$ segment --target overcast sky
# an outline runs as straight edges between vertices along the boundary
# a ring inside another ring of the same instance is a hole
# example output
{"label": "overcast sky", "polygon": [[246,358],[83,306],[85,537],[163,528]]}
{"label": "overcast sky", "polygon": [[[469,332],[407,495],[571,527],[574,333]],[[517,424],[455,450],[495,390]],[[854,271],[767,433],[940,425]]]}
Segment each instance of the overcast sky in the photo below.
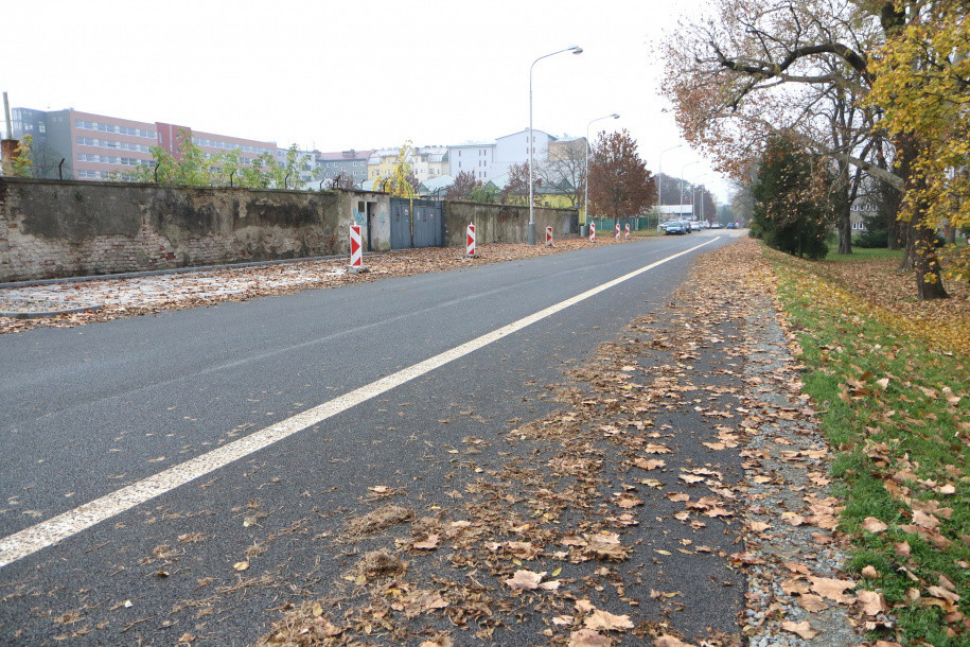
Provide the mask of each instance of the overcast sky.
{"label": "overcast sky", "polygon": [[[3,11],[5,59],[0,89],[9,92],[11,106],[54,110],[67,108],[148,122],[168,122],[197,130],[330,151],[400,146],[408,138],[417,146],[494,139],[529,127],[529,67],[537,57],[577,44],[585,50],[582,55],[560,54],[538,62],[533,73],[534,127],[556,135],[585,136],[589,121],[617,111],[622,118],[596,122],[591,130],[628,128],[651,172],[657,173],[661,151],[683,143],[658,89],[663,64],[652,57],[651,46],[675,27],[682,12],[699,12],[703,0],[558,0],[541,3],[533,0],[304,1],[298,0],[168,0],[164,2],[91,0],[50,0],[7,3]],[[728,185],[687,145],[663,154],[663,172],[707,185],[722,201],[728,199]]]}

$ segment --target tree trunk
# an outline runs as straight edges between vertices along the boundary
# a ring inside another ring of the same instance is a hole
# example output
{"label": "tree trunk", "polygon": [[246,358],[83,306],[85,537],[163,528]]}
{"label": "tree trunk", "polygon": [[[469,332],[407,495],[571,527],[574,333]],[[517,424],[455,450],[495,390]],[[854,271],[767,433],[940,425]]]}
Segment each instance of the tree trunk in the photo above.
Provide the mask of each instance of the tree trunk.
{"label": "tree trunk", "polygon": [[837,225],[839,236],[838,254],[852,254],[851,239],[851,230],[850,209],[840,209]]}
{"label": "tree trunk", "polygon": [[936,235],[935,228],[926,221],[926,205],[918,197],[926,187],[926,180],[918,174],[912,173],[913,164],[918,157],[920,145],[918,139],[910,133],[900,137],[897,144],[897,158],[899,174],[904,178],[905,187],[904,196],[908,195],[917,203],[908,205],[911,212],[904,226],[906,233],[906,249],[901,269],[916,268],[917,296],[919,300],[945,299],[949,296],[943,285],[941,271],[935,244]]}
{"label": "tree trunk", "polygon": [[840,160],[839,165],[839,175],[835,185],[834,202],[837,211],[836,218],[836,225],[839,236],[838,254],[851,254],[852,250],[851,235],[852,237],[851,218],[852,197],[850,195],[849,170],[848,165]]}
{"label": "tree trunk", "polygon": [[901,248],[902,244],[902,229],[895,213],[887,220],[887,233],[888,241],[887,248],[890,250],[897,250]]}
{"label": "tree trunk", "polygon": [[901,222],[897,221],[898,225],[898,229],[899,241],[904,251],[898,270],[907,271],[915,268],[915,248],[916,240],[915,240],[913,223],[910,221],[905,221]]}
{"label": "tree trunk", "polygon": [[943,285],[939,261],[936,252],[936,231],[931,227],[923,225],[917,226],[914,237],[917,241],[914,247],[918,294],[918,300],[924,300],[945,299],[950,298]]}

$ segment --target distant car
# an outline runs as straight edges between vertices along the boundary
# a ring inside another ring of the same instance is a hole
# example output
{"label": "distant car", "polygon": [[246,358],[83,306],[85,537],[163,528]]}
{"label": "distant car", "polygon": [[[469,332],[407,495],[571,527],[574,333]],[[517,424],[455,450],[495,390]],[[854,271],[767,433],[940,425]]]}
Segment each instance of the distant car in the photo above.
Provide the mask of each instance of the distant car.
{"label": "distant car", "polygon": [[719,223],[714,223],[709,227],[712,229],[721,229],[724,227]]}
{"label": "distant car", "polygon": [[705,223],[698,221],[691,221],[689,224],[692,231],[700,231],[705,228]]}
{"label": "distant car", "polygon": [[736,229],[737,227],[736,223],[732,222],[730,223],[728,223],[726,227],[728,229]]}
{"label": "distant car", "polygon": [[681,235],[689,233],[690,229],[688,223],[677,221],[667,222],[664,227],[665,235]]}

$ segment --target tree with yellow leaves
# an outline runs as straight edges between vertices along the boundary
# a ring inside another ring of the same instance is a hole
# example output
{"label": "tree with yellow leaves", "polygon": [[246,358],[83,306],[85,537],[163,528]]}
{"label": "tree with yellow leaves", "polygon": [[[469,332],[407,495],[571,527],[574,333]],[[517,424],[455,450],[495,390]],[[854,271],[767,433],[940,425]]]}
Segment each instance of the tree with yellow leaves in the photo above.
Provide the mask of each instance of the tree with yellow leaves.
{"label": "tree with yellow leaves", "polygon": [[399,197],[413,199],[417,198],[416,183],[415,177],[412,171],[410,160],[412,159],[414,152],[411,140],[407,140],[400,148],[393,172],[386,185],[388,192],[395,197]]}
{"label": "tree with yellow leaves", "polygon": [[[901,121],[891,132],[882,123],[887,110],[883,103],[911,70],[901,70],[897,60],[878,70],[873,61],[899,48],[919,72],[932,70],[914,40],[911,46],[900,45],[918,36],[910,28],[937,27],[967,11],[959,0],[712,0],[715,16],[692,20],[670,35],[661,49],[668,65],[662,92],[672,101],[683,137],[714,158],[717,168],[741,178],[747,163],[758,158],[772,136],[784,135],[845,175],[851,164],[871,177],[911,196],[909,217],[904,223],[908,267],[915,269],[918,299],[947,298],[935,245],[935,222],[927,206],[928,175],[919,172],[919,161],[933,148],[926,148],[923,132]],[[884,81],[887,95],[878,100],[866,101],[876,83]],[[863,107],[850,119],[835,118],[848,106]]]}
{"label": "tree with yellow leaves", "polygon": [[[923,244],[934,244],[936,230],[944,226],[970,229],[970,7],[961,0],[916,3],[906,25],[889,38],[871,64],[874,80],[867,102],[884,110],[881,126],[898,140],[912,147],[908,180],[900,218],[932,233]],[[947,275],[970,280],[970,249],[950,249],[951,263]]]}

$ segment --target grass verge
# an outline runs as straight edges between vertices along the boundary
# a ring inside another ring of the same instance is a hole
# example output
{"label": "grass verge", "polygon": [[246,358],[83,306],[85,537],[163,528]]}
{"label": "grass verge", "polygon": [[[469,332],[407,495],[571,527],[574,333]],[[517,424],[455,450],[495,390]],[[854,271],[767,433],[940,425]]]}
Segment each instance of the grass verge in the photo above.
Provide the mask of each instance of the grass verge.
{"label": "grass verge", "polygon": [[[909,644],[943,646],[970,645],[970,619],[966,618],[970,579],[970,369],[970,357],[960,351],[941,350],[937,339],[903,310],[890,309],[858,293],[827,264],[803,261],[764,249],[778,279],[778,294],[790,323],[801,361],[805,364],[804,388],[817,405],[823,430],[837,451],[832,477],[845,506],[840,525],[853,544],[851,568],[859,573],[862,587],[880,592],[898,620],[899,637]],[[969,321],[944,322],[962,329]]]}

